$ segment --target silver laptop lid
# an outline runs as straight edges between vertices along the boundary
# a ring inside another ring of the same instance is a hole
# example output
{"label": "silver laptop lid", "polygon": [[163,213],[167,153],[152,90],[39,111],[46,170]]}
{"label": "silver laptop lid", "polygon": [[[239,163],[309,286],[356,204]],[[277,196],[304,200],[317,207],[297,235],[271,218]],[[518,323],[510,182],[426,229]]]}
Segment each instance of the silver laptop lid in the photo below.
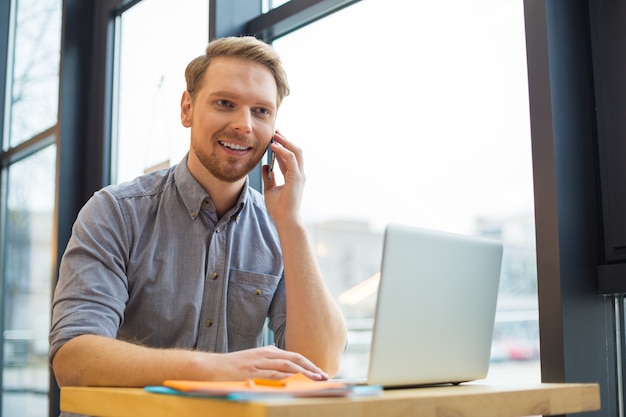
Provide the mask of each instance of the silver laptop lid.
{"label": "silver laptop lid", "polygon": [[368,376],[368,384],[395,386],[465,382],[486,377],[488,371],[503,250],[500,242],[488,239],[390,224],[386,229]]}

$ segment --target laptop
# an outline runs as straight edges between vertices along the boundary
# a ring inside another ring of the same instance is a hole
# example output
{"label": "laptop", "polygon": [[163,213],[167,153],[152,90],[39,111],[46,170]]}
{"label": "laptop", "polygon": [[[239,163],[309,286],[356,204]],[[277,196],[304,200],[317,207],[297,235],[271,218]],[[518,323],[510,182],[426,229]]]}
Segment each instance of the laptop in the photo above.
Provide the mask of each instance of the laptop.
{"label": "laptop", "polygon": [[385,230],[380,280],[378,290],[369,364],[366,385],[379,385],[386,388],[427,385],[454,384],[485,378],[488,373],[503,250],[502,244],[496,240],[391,224]]}

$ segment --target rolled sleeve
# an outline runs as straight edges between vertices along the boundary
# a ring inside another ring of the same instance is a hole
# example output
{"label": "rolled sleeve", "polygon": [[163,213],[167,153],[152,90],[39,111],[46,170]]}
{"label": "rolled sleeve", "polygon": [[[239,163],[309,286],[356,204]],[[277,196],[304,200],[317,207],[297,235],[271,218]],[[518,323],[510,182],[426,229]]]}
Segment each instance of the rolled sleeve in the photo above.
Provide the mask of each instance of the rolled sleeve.
{"label": "rolled sleeve", "polygon": [[128,246],[123,219],[118,206],[108,193],[101,191],[94,195],[82,209],[73,227],[73,232],[60,265],[59,280],[55,289],[50,336],[50,361],[62,345],[73,338],[85,334],[93,334],[111,337],[115,337],[123,321],[125,306],[128,296],[128,283],[125,271],[126,260],[123,254]]}

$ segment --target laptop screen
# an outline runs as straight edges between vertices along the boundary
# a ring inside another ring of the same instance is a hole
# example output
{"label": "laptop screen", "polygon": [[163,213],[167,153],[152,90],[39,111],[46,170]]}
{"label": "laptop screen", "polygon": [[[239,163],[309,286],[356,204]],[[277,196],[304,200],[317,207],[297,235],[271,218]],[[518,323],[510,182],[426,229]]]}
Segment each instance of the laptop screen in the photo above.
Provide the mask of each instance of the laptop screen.
{"label": "laptop screen", "polygon": [[489,239],[397,225],[388,225],[386,229],[367,383],[391,386],[449,383],[456,383],[485,378],[488,371],[503,250],[501,242]]}

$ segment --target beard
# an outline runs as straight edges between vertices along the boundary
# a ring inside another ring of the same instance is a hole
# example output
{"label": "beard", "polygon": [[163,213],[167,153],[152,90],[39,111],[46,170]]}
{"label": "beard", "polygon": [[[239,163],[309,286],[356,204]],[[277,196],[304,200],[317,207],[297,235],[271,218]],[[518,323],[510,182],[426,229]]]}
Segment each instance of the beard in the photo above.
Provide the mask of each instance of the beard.
{"label": "beard", "polygon": [[[252,171],[261,160],[263,153],[250,159],[245,159],[233,157],[229,157],[225,159],[218,157],[215,152],[208,153],[202,146],[195,146],[192,142],[192,149],[198,159],[209,173],[216,178],[224,182],[233,183],[242,179]],[[218,138],[226,140],[230,138],[236,138],[239,142],[243,142],[240,136],[231,133],[227,134],[223,132],[217,132],[212,139],[216,147],[221,146],[218,142]]]}

